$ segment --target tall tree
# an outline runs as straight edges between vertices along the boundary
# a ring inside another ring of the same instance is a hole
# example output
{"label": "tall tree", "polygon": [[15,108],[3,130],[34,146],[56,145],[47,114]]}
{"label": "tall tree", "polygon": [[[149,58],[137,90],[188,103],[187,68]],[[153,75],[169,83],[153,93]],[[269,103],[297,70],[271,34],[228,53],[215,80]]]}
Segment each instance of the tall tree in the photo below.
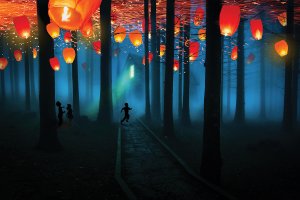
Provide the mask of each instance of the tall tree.
{"label": "tall tree", "polygon": [[99,107],[98,119],[102,124],[111,125],[112,121],[112,114],[113,110],[112,103],[112,94],[111,71],[111,0],[102,1],[100,8],[100,23],[101,37],[100,35],[101,43],[101,68],[100,72],[101,80],[100,102]]}
{"label": "tall tree", "polygon": [[182,120],[182,87],[183,83],[182,83],[183,65],[183,61],[184,43],[184,31],[182,27],[180,29],[179,46],[179,52],[178,50],[179,56],[179,63],[178,80],[178,117],[181,122]]}
{"label": "tall tree", "polygon": [[75,51],[75,55],[76,54],[74,62],[72,64],[72,74],[73,92],[73,102],[74,118],[78,118],[80,115],[79,97],[79,93],[78,76],[78,66],[77,43],[77,34],[76,32],[72,32],[73,36],[72,46]]}
{"label": "tall tree", "polygon": [[300,32],[300,27],[299,25],[295,25],[295,32],[294,31],[296,43],[294,44],[296,45],[294,49],[295,49],[294,56],[294,62],[293,79],[293,97],[294,113],[293,120],[295,124],[297,122],[298,114],[298,97],[299,89],[298,85],[299,73],[299,67],[300,61],[299,63],[300,50],[299,52],[300,44],[300,35],[295,33],[298,33]]}
{"label": "tall tree", "polygon": [[31,104],[30,99],[31,101],[30,94],[30,73],[29,58],[30,54],[29,51],[29,46],[28,41],[25,41],[25,72],[25,109],[26,111],[30,111],[31,109]]}
{"label": "tall tree", "polygon": [[50,21],[48,14],[48,0],[37,0],[38,35],[39,47],[39,83],[40,87],[39,92],[40,119],[40,132],[38,144],[38,148],[43,150],[50,151],[60,150],[61,146],[58,140],[57,131],[56,117],[55,112],[55,81],[54,72],[51,67],[48,60],[54,56],[54,48],[53,39],[49,35],[46,30],[46,26]]}
{"label": "tall tree", "polygon": [[164,96],[164,105],[163,122],[163,126],[164,134],[167,136],[172,136],[174,133],[173,111],[173,77],[174,55],[174,17],[175,11],[174,13],[175,1],[173,0],[167,0],[167,8],[166,36],[166,56],[165,75]]}
{"label": "tall tree", "polygon": [[[228,63],[227,64],[227,115],[230,116],[230,105],[231,103],[230,104],[231,97],[230,99],[231,89],[231,57],[229,53],[227,56]],[[228,42],[229,40],[229,49],[232,49],[231,41],[229,38]]]}
{"label": "tall tree", "polygon": [[[266,102],[265,97],[266,89],[265,70],[266,72],[265,59],[265,38],[263,37],[261,41],[260,54],[260,117],[263,119],[267,118],[266,117]],[[264,13],[262,13],[262,18],[264,21]]]}
{"label": "tall tree", "polygon": [[221,9],[221,0],[211,0],[206,2],[206,42],[205,85],[204,110],[204,117],[203,140],[203,146],[201,168],[200,172],[203,177],[215,183],[219,183],[220,181],[222,161],[221,161],[220,138],[220,101],[221,79],[221,37],[219,28],[218,24],[219,16],[215,13],[220,13]]}
{"label": "tall tree", "polygon": [[[5,74],[4,76],[5,70],[0,70],[0,78],[1,90],[1,94],[0,99],[1,107],[5,105],[6,96],[5,85]],[[2,32],[0,32],[0,57],[4,56],[4,46],[3,37],[4,37]]]}

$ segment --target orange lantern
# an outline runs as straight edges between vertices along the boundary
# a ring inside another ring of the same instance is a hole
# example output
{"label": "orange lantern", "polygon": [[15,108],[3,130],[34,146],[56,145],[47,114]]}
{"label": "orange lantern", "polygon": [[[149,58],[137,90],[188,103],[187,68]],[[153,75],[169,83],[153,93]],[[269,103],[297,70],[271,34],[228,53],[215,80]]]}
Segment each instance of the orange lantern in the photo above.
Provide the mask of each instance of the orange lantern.
{"label": "orange lantern", "polygon": [[19,36],[19,37],[27,39],[30,35],[30,24],[28,18],[25,16],[19,16],[14,18],[13,17],[13,22],[17,33]]}
{"label": "orange lantern", "polygon": [[279,23],[283,26],[287,26],[287,14],[288,13],[284,12],[280,14],[279,14],[277,18],[278,18]]}
{"label": "orange lantern", "polygon": [[37,56],[37,51],[34,47],[32,52],[33,54],[33,55],[34,60]]}
{"label": "orange lantern", "polygon": [[240,7],[236,5],[223,5],[221,11],[219,19],[220,25],[221,34],[225,36],[231,36],[237,31],[240,21]]}
{"label": "orange lantern", "polygon": [[198,34],[198,36],[201,41],[205,41],[206,39],[206,29],[199,29]]}
{"label": "orange lantern", "polygon": [[[151,18],[147,18],[149,19],[148,22],[148,32],[151,32]],[[145,19],[143,19],[142,24],[142,29],[144,33],[145,31]]]}
{"label": "orange lantern", "polygon": [[0,70],[4,70],[7,66],[8,64],[8,60],[6,58],[2,57],[1,59],[0,57]]}
{"label": "orange lantern", "polygon": [[275,43],[274,47],[277,53],[282,57],[286,56],[288,53],[288,45],[286,41],[285,40],[281,40],[281,41]]}
{"label": "orange lantern", "polygon": [[89,19],[81,28],[80,30],[83,36],[86,37],[90,37],[93,33],[93,24],[91,19]]}
{"label": "orange lantern", "polygon": [[97,42],[93,42],[93,47],[95,51],[97,54],[101,54],[101,42],[99,41],[95,41]]}
{"label": "orange lantern", "polygon": [[177,36],[179,34],[180,30],[180,20],[176,15],[174,21],[174,27],[175,25],[174,30],[174,35]]}
{"label": "orange lantern", "polygon": [[160,57],[164,56],[165,55],[166,47],[165,45],[160,45]]}
{"label": "orange lantern", "polygon": [[174,58],[174,62],[173,69],[174,71],[178,71],[179,69],[179,61],[175,59]]}
{"label": "orange lantern", "polygon": [[233,60],[237,60],[238,56],[238,47],[236,46],[232,49],[231,56],[232,61]]}
{"label": "orange lantern", "polygon": [[66,63],[71,64],[72,64],[75,58],[76,54],[74,49],[72,48],[64,48],[63,52],[63,56]]}
{"label": "orange lantern", "polygon": [[136,30],[133,31],[129,33],[129,38],[132,44],[136,47],[140,46],[142,43],[142,35],[140,31]]}
{"label": "orange lantern", "polygon": [[85,23],[85,22],[89,20],[93,14],[99,7],[102,1],[103,0],[89,0],[91,1],[83,0],[49,0],[48,7],[48,14],[51,20],[55,22],[59,27],[68,30],[77,30],[81,28]]}
{"label": "orange lantern", "polygon": [[[149,65],[150,64],[153,58],[153,55],[150,51],[148,54]],[[145,57],[144,55],[142,62],[143,65],[145,65]]]}
{"label": "orange lantern", "polygon": [[250,64],[254,61],[255,57],[253,53],[250,53],[247,58],[247,64]]}
{"label": "orange lantern", "polygon": [[60,36],[60,28],[54,23],[53,22],[49,23],[46,27],[46,29],[49,35],[54,39]]}
{"label": "orange lantern", "polygon": [[203,9],[201,8],[197,8],[195,12],[194,19],[194,25],[196,26],[200,26],[202,22],[204,17],[204,13],[205,13]]}
{"label": "orange lantern", "polygon": [[116,42],[121,43],[123,42],[126,37],[126,29],[124,27],[120,26],[119,26],[115,29],[114,34],[114,38]]}
{"label": "orange lantern", "polygon": [[263,25],[261,19],[253,19],[250,21],[251,31],[252,35],[255,40],[260,40],[262,39],[263,31]]}
{"label": "orange lantern", "polygon": [[22,59],[22,54],[21,50],[15,50],[14,52],[14,56],[16,60],[16,61],[20,62]]}
{"label": "orange lantern", "polygon": [[190,42],[189,51],[189,60],[192,62],[196,60],[199,54],[200,44],[197,42]]}
{"label": "orange lantern", "polygon": [[60,65],[59,61],[57,57],[52,57],[54,58],[50,58],[49,61],[51,66],[54,71],[59,71],[60,69]]}
{"label": "orange lantern", "polygon": [[71,42],[72,37],[71,32],[67,31],[66,33],[65,31],[64,37],[64,41],[67,43]]}

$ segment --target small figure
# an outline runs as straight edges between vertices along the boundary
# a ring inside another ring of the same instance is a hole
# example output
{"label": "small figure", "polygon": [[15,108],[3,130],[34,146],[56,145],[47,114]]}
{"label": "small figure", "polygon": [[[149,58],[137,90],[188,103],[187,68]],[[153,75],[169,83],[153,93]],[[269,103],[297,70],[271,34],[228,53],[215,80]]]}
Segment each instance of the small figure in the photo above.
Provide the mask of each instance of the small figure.
{"label": "small figure", "polygon": [[73,112],[71,104],[67,104],[67,109],[66,107],[67,111],[67,118],[69,119],[69,123],[71,124],[73,117]]}
{"label": "small figure", "polygon": [[123,104],[125,105],[121,110],[121,114],[124,109],[125,116],[124,114],[124,118],[121,120],[121,124],[123,124],[123,123],[126,119],[126,122],[128,122],[130,115],[129,114],[129,110],[131,110],[133,109],[129,107],[128,104],[128,103]]}
{"label": "small figure", "polygon": [[63,113],[65,113],[62,108],[64,107],[61,106],[61,102],[57,101],[56,104],[56,105],[58,108],[58,117],[59,123],[58,121],[58,126],[61,126],[63,122]]}

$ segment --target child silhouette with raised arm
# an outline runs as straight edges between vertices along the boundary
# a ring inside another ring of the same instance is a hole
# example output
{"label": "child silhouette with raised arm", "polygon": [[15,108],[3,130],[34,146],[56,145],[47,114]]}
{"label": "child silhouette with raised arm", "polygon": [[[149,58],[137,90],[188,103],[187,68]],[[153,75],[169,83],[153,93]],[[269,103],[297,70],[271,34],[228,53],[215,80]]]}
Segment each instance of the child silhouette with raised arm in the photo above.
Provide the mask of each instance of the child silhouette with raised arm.
{"label": "child silhouette with raised arm", "polygon": [[67,111],[67,117],[69,120],[69,124],[73,123],[72,122],[73,116],[73,112],[71,104],[67,104],[67,109],[66,107]]}
{"label": "child silhouette with raised arm", "polygon": [[128,122],[130,115],[129,114],[129,110],[131,110],[133,109],[129,107],[128,104],[128,103],[123,104],[125,105],[121,110],[121,114],[124,109],[124,115],[125,113],[123,120],[122,118],[121,123],[122,125],[125,120],[127,121],[125,122]]}
{"label": "child silhouette with raised arm", "polygon": [[63,122],[63,113],[66,113],[63,111],[63,107],[61,106],[61,102],[57,101],[56,104],[56,105],[58,108],[58,117],[59,123],[58,121],[58,126],[61,126]]}

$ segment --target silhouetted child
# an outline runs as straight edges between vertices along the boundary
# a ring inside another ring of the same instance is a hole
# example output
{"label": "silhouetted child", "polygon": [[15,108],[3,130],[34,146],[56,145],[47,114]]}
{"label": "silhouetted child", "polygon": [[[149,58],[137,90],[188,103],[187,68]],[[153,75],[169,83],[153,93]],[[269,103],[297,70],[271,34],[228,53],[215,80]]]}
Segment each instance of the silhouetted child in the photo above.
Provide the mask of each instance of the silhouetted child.
{"label": "silhouetted child", "polygon": [[63,122],[63,113],[65,113],[62,108],[64,107],[61,106],[61,102],[57,101],[56,104],[56,105],[58,108],[58,117],[59,123],[58,121],[58,126],[61,126]]}
{"label": "silhouetted child", "polygon": [[121,110],[121,114],[124,109],[125,116],[124,114],[124,118],[121,120],[121,124],[123,124],[123,123],[126,119],[126,122],[128,122],[130,115],[129,114],[129,110],[131,110],[133,109],[129,107],[128,104],[128,103],[123,104],[125,105]]}
{"label": "silhouetted child", "polygon": [[69,119],[69,123],[71,124],[73,117],[73,111],[71,105],[72,104],[67,104],[67,109],[66,107],[67,111],[67,118]]}

